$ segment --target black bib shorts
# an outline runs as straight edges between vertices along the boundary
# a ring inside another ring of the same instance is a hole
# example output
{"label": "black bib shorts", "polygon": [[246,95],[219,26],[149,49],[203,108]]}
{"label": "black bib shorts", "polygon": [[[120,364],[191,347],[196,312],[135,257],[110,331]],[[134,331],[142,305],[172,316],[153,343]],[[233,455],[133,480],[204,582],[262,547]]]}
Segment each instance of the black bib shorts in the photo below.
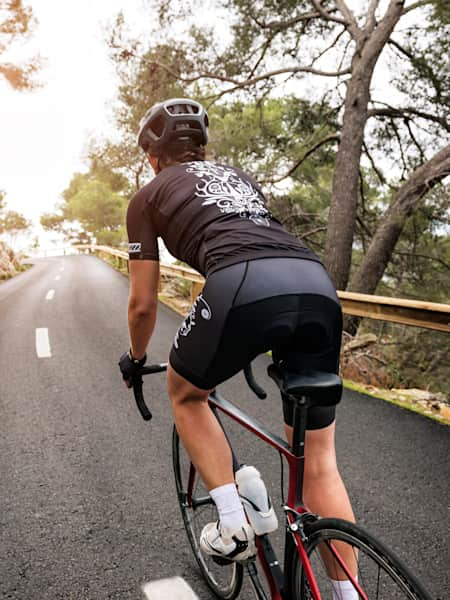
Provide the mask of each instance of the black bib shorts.
{"label": "black bib shorts", "polygon": [[[215,271],[207,278],[203,291],[196,299],[189,314],[177,332],[170,355],[170,363],[176,372],[200,389],[212,389],[241,370],[258,355],[271,349],[274,362],[284,361],[290,369],[310,369],[338,373],[342,327],[342,313],[335,289],[324,267],[319,262],[303,259],[278,257],[257,259],[239,263]],[[318,429],[333,423],[335,416],[334,407],[312,407],[308,412],[307,429]],[[283,401],[284,420],[291,426],[293,418],[291,404]]]}

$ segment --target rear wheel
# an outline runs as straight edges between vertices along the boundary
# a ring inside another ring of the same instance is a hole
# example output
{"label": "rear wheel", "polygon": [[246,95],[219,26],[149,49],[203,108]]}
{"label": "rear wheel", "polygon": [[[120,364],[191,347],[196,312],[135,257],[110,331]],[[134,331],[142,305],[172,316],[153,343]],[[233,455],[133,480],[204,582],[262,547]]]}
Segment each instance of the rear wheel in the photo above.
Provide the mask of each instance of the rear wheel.
{"label": "rear wheel", "polygon": [[[346,580],[345,585],[353,587],[355,598],[367,600],[433,600],[417,579],[388,548],[358,526],[340,519],[320,519],[312,523],[305,523],[305,532],[307,539],[305,546],[322,599],[332,598],[333,588],[330,580]],[[295,547],[293,547],[289,597],[293,600],[308,600],[313,598],[310,585]],[[356,583],[352,583],[345,573],[346,569],[355,575],[355,566],[357,575]],[[348,557],[345,562],[348,566],[343,566],[343,556]],[[324,568],[327,560],[328,570]]]}
{"label": "rear wheel", "polygon": [[215,505],[192,464],[187,453],[184,448],[174,426],[172,443],[173,463],[178,500],[188,538],[195,557],[205,580],[217,597],[226,600],[232,600],[237,597],[241,589],[243,578],[243,566],[238,563],[223,566],[215,563],[210,556],[203,553],[199,544],[200,533],[207,523],[218,520],[218,516]]}

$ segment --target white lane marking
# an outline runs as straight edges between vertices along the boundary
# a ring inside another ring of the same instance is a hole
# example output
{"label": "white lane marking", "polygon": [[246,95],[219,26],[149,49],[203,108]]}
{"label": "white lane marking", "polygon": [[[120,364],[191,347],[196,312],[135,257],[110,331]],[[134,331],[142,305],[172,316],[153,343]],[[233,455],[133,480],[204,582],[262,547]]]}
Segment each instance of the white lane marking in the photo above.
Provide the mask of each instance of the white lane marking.
{"label": "white lane marking", "polygon": [[61,279],[61,277],[62,276],[58,275],[55,277],[55,281],[57,281]]}
{"label": "white lane marking", "polygon": [[199,600],[198,596],[194,593],[192,589],[182,578],[177,576],[172,578],[163,579],[147,583],[142,586],[143,593],[148,600]]}
{"label": "white lane marking", "polygon": [[54,289],[50,289],[47,293],[46,297],[44,298],[47,300],[52,300],[55,294],[55,290]]}
{"label": "white lane marking", "polygon": [[60,267],[59,270],[60,272],[64,271],[64,267]]}
{"label": "white lane marking", "polygon": [[48,330],[48,328],[36,328],[36,335],[35,339],[37,356],[40,358],[47,358],[52,356],[51,351]]}

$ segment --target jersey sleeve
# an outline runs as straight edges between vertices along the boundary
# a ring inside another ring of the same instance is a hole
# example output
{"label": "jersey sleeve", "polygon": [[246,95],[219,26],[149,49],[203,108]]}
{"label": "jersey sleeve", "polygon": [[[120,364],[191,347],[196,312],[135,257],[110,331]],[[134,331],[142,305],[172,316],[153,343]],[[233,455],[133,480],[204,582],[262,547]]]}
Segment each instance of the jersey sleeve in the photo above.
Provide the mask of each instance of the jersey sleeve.
{"label": "jersey sleeve", "polygon": [[158,235],[145,201],[146,197],[142,189],[132,197],[128,207],[126,222],[128,237],[128,251],[130,260],[159,260],[158,241],[157,242]]}

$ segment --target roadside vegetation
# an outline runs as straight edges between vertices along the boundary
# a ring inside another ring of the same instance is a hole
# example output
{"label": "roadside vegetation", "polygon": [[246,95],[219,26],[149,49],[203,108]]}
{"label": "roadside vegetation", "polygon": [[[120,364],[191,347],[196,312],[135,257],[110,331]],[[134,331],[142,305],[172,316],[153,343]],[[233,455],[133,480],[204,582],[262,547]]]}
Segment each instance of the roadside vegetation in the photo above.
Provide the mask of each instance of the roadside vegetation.
{"label": "roadside vegetation", "polygon": [[[20,91],[29,91],[40,85],[35,76],[41,67],[41,59],[37,56],[31,57],[19,64],[12,63],[8,58],[8,50],[13,46],[32,34],[33,29],[36,24],[31,7],[25,6],[21,0],[0,0],[0,79],[4,80],[14,89]],[[14,244],[17,236],[30,229],[31,223],[19,213],[6,207],[6,193],[0,189],[0,280],[8,279],[26,268],[21,259],[14,251]],[[2,183],[0,179],[0,187]]]}
{"label": "roadside vegetation", "polygon": [[[338,0],[214,0],[216,18],[207,25],[196,20],[198,3],[169,0],[148,0],[149,35],[134,40],[122,15],[118,15],[107,41],[120,83],[114,103],[117,137],[90,139],[86,159],[86,172],[75,174],[54,214],[42,215],[43,226],[65,232],[72,241],[89,241],[121,247],[125,241],[124,217],[129,196],[150,179],[150,169],[136,145],[137,123],[148,107],[162,98],[192,96],[206,104],[210,115],[211,157],[250,170],[263,186],[273,214],[320,255],[340,290],[449,303],[450,243],[448,234],[450,155],[450,72],[447,65],[450,52],[450,8],[446,0],[345,2]],[[372,341],[357,352],[360,379],[387,387],[409,386],[444,392],[448,376],[449,336],[348,318],[346,322],[347,342],[369,334]]]}
{"label": "roadside vegetation", "polygon": [[21,257],[16,254],[13,249],[15,240],[18,235],[23,233],[30,228],[31,223],[20,214],[15,211],[6,209],[5,193],[0,190],[0,280],[8,279],[27,268],[21,261]]}

